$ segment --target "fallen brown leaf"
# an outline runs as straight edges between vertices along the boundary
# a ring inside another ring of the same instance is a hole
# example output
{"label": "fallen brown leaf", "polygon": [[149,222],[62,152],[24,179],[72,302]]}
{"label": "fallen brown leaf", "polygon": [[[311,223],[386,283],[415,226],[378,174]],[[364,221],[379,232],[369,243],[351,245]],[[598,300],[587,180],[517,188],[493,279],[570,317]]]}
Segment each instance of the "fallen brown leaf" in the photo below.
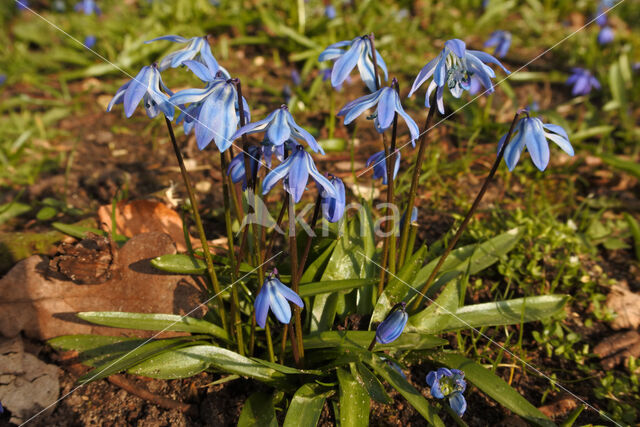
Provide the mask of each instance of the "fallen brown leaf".
{"label": "fallen brown leaf", "polygon": [[640,324],[640,295],[630,291],[626,282],[622,281],[617,285],[613,286],[611,291],[607,298],[606,307],[615,312],[617,316],[611,323],[611,327],[616,330],[623,329],[637,329]]}

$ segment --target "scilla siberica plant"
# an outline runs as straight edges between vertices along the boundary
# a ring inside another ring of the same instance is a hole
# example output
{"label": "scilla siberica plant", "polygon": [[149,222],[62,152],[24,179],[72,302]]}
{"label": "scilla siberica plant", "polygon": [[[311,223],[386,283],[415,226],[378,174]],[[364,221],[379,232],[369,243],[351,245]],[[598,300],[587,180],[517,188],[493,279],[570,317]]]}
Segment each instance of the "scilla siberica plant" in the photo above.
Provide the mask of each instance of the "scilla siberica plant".
{"label": "scilla siberica plant", "polygon": [[[108,108],[124,103],[125,116],[131,117],[142,100],[150,119],[163,113],[203,249],[158,257],[151,262],[156,268],[173,273],[204,275],[210,295],[207,315],[202,319],[167,314],[80,313],[82,319],[104,325],[171,330],[193,335],[144,342],[134,354],[118,354],[118,365],[98,362],[82,381],[96,380],[121,370],[158,378],[183,378],[207,370],[249,377],[294,396],[257,405],[248,403],[243,411],[265,417],[274,412],[274,404],[286,410],[285,425],[315,425],[325,400],[334,400],[342,423],[364,419],[367,424],[371,398],[391,404],[382,381],[397,390],[431,425],[444,426],[439,399],[449,398],[448,417],[462,417],[466,408],[466,380],[507,406],[509,410],[540,425],[551,421],[488,369],[445,347],[450,343],[438,335],[451,330],[545,319],[562,311],[568,297],[557,294],[460,307],[459,265],[475,273],[505,255],[522,234],[512,229],[486,242],[479,242],[459,250],[457,263],[444,263],[472,216],[503,158],[512,171],[525,146],[535,165],[543,171],[549,162],[548,138],[568,153],[573,154],[566,131],[554,124],[546,124],[526,111],[517,111],[508,133],[497,143],[499,153],[478,196],[448,246],[439,253],[428,252],[425,244],[416,248],[417,210],[415,204],[434,107],[429,109],[422,132],[402,105],[403,95],[397,78],[387,87],[380,86],[387,78],[386,64],[375,47],[373,34],[329,45],[318,59],[335,61],[330,75],[335,88],[357,67],[368,94],[346,103],[339,113],[347,125],[362,116],[371,119],[382,143],[366,164],[386,188],[387,213],[399,200],[403,221],[386,214],[384,242],[379,242],[371,202],[361,200],[356,214],[347,212],[347,187],[340,178],[320,172],[313,156],[325,153],[313,134],[297,122],[285,104],[252,123],[240,80],[232,77],[218,64],[209,45],[211,37],[162,36],[151,41],[167,40],[186,45],[167,56],[159,64],[146,67],[117,91]],[[209,249],[195,197],[173,127],[176,107],[179,110],[176,121],[184,124],[185,135],[194,129],[199,149],[211,149],[213,140],[220,154],[227,254],[214,256]],[[494,73],[487,63],[506,69],[494,56],[468,48],[457,38],[444,43],[444,50],[418,73],[409,93],[411,95],[428,80],[433,79],[427,89],[427,108],[435,103],[442,114],[445,85],[456,98],[468,90],[471,77],[492,92]],[[413,351],[420,351],[421,360],[435,370],[426,377],[432,398],[428,399],[407,380],[399,364]],[[190,71],[206,84],[204,88],[189,88],[174,94],[164,85],[160,73],[171,67]],[[73,336],[51,341],[54,346],[108,354],[113,343],[101,348],[100,340]],[[405,145],[420,143],[412,166],[410,192],[395,194],[394,179],[407,168]],[[308,210],[295,208],[307,195],[316,199],[310,224],[300,222]],[[359,331],[347,325],[348,314],[357,313],[362,320]],[[279,209],[273,232],[261,217]],[[400,117],[408,129],[405,143],[398,143],[405,126],[398,127]],[[317,236],[317,225],[330,228],[328,237]],[[285,240],[275,232],[288,220]],[[234,234],[235,222],[249,225]],[[311,180],[316,183],[317,192],[307,192]],[[426,305],[426,295],[438,295]]]}

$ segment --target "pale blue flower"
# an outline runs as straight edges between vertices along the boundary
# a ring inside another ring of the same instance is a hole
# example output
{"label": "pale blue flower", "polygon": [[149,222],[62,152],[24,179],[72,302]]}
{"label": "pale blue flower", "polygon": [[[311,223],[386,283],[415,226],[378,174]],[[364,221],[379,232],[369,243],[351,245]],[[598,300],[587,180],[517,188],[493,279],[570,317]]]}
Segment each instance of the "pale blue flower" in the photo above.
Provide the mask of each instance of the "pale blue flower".
{"label": "pale blue flower", "polygon": [[464,42],[458,39],[447,40],[443,50],[438,56],[425,65],[419,73],[412,86],[409,97],[425,82],[433,76],[433,79],[428,87],[425,102],[425,107],[430,107],[429,99],[433,91],[437,89],[436,94],[437,107],[441,114],[444,114],[443,92],[446,85],[454,97],[459,98],[465,90],[469,90],[471,76],[476,76],[484,88],[490,93],[494,91],[491,79],[495,77],[495,73],[486,63],[498,64],[508,75],[509,71],[494,57],[484,52],[472,50],[467,50]]}
{"label": "pale blue flower", "polygon": [[[242,182],[242,189],[246,191],[247,185],[247,181],[245,171],[245,155],[244,151],[242,151],[232,159],[228,167],[227,174],[230,176],[233,183]],[[248,154],[250,158],[250,162],[252,173],[255,176],[261,165],[260,158],[262,153],[260,147],[252,145],[248,147]]]}
{"label": "pale blue flower", "polygon": [[376,342],[383,344],[387,344],[393,342],[401,335],[408,320],[408,315],[406,312],[406,303],[402,302],[393,307],[387,316],[378,326],[376,330]]}
{"label": "pale blue flower", "polygon": [[144,106],[148,116],[153,119],[158,113],[163,112],[165,116],[171,120],[174,114],[174,105],[169,101],[169,97],[159,89],[162,89],[170,95],[173,93],[166,87],[162,81],[160,73],[155,64],[150,66],[146,66],[142,68],[138,75],[118,89],[115,95],[108,105],[107,111],[111,111],[112,107],[117,104],[124,104],[124,110],[127,118],[131,117],[141,100],[144,102]]}
{"label": "pale blue flower", "polygon": [[594,89],[598,90],[602,87],[599,82],[593,75],[590,71],[583,68],[575,67],[572,70],[572,74],[565,83],[572,86],[572,96],[587,95]]}
{"label": "pale blue flower", "polygon": [[[373,92],[378,89],[375,79],[375,73],[371,50],[370,35],[366,35],[357,37],[350,41],[340,41],[329,46],[320,54],[318,59],[320,62],[328,60],[336,60],[333,66],[331,74],[331,80],[332,86],[337,87],[341,85],[346,79],[354,68],[357,66],[361,77],[366,86]],[[376,49],[376,63],[383,71],[385,81],[388,77],[387,68],[381,56]]]}
{"label": "pale blue flower", "polygon": [[[240,119],[238,97],[236,86],[233,80],[222,78],[222,74],[219,70],[215,73],[208,67],[202,63],[194,60],[188,60],[183,63],[208,85],[203,89],[185,89],[172,96],[170,100],[174,105],[182,105],[190,103],[189,107],[183,108],[177,122],[184,120],[185,133],[189,133],[194,127],[198,147],[201,151],[213,140],[220,151],[223,152],[231,146],[234,139],[232,135],[236,132]],[[244,97],[242,101],[245,117],[250,118],[248,105]]]}
{"label": "pale blue flower", "polygon": [[430,371],[426,377],[426,382],[430,387],[431,395],[435,398],[439,399],[448,398],[451,408],[461,417],[466,410],[467,404],[463,394],[466,389],[466,382],[464,379],[464,372],[457,369],[440,368],[435,371]]}
{"label": "pale blue flower", "polygon": [[332,223],[338,222],[342,217],[344,215],[346,199],[345,194],[345,186],[341,179],[330,174],[329,175],[330,181],[338,195],[335,197],[330,197],[324,189],[322,195],[322,200],[321,204],[323,217]]}
{"label": "pale blue flower", "polygon": [[263,182],[263,195],[269,192],[278,181],[283,180],[285,190],[290,193],[296,203],[299,202],[305,189],[310,175],[316,184],[326,192],[326,197],[338,197],[338,193],[332,183],[318,171],[311,156],[301,145],[297,145],[289,157],[282,163],[268,173]]}
{"label": "pale blue flower", "polygon": [[[517,124],[511,140],[505,150],[504,157],[507,166],[510,171],[514,169],[525,146],[529,152],[534,164],[539,170],[544,171],[549,162],[550,152],[547,139],[551,140],[570,156],[574,156],[574,151],[569,141],[568,135],[562,127],[554,124],[543,124],[541,120],[537,118],[527,116],[522,118]],[[505,141],[507,133],[500,140],[498,150],[499,152]]]}
{"label": "pale blue flower", "polygon": [[497,30],[492,33],[489,38],[484,45],[486,47],[491,47],[495,46],[494,55],[499,58],[506,56],[511,44],[512,36],[510,32],[501,30]]}
{"label": "pale blue flower", "polygon": [[336,17],[337,16],[335,7],[331,4],[327,4],[324,9],[324,11],[325,17],[331,20],[335,19]]}
{"label": "pale blue flower", "polygon": [[415,147],[415,141],[419,136],[419,128],[415,122],[404,110],[400,102],[400,98],[396,90],[392,87],[384,87],[372,93],[366,95],[348,103],[338,112],[337,116],[344,116],[344,124],[346,125],[350,123],[367,110],[377,105],[374,123],[379,133],[386,131],[392,125],[395,114],[396,113],[403,118],[409,129],[411,136],[411,142]]}
{"label": "pale blue flower", "polygon": [[600,30],[597,37],[598,42],[600,45],[604,45],[609,44],[613,42],[615,38],[615,33],[611,26],[605,25]]}
{"label": "pale blue flower", "polygon": [[149,43],[161,40],[166,40],[178,43],[187,43],[185,47],[169,54],[160,61],[158,67],[161,72],[169,68],[176,68],[184,64],[188,61],[193,60],[197,61],[206,66],[214,77],[220,70],[225,78],[230,78],[228,71],[219,65],[212,53],[208,40],[208,36],[200,37],[195,37],[188,39],[175,35],[167,35],[144,42]]}
{"label": "pale blue flower", "polygon": [[82,0],[75,5],[74,10],[77,12],[82,12],[86,15],[90,15],[94,13],[97,15],[101,15],[101,10],[97,5],[94,0]]}
{"label": "pale blue flower", "polygon": [[86,47],[90,49],[94,47],[97,41],[97,39],[96,37],[92,35],[87,35],[89,36],[86,36],[83,43],[85,46]]}
{"label": "pale blue flower", "polygon": [[264,329],[269,310],[271,310],[278,320],[284,324],[288,324],[291,319],[291,308],[289,302],[294,304],[301,308],[305,307],[301,297],[292,290],[281,282],[277,275],[277,270],[275,269],[266,279],[260,291],[255,300],[254,306],[256,323]]}
{"label": "pale blue flower", "polygon": [[[387,162],[384,151],[380,151],[371,156],[367,161],[366,166],[368,167],[372,165],[374,171],[373,175],[373,179],[378,179],[382,178],[383,185],[388,185],[387,168]],[[393,179],[395,179],[399,170],[400,164],[401,155],[399,150],[395,150],[395,163],[393,175]]]}
{"label": "pale blue flower", "polygon": [[312,135],[296,123],[285,104],[268,115],[265,119],[250,123],[237,130],[230,139],[234,140],[245,134],[251,134],[261,132],[265,132],[265,143],[272,145],[279,146],[292,138],[296,139],[300,141],[305,141],[314,152],[319,152],[324,155],[324,151],[320,146]]}

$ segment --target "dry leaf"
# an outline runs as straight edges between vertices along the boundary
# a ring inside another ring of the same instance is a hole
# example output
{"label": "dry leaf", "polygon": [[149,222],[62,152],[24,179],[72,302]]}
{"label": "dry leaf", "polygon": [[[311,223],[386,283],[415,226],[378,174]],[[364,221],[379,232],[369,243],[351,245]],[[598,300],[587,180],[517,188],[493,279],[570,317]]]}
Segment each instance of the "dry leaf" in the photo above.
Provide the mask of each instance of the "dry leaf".
{"label": "dry leaf", "polygon": [[616,330],[623,329],[636,329],[640,324],[640,295],[630,291],[626,282],[622,281],[619,285],[614,286],[606,301],[606,307],[615,312],[617,316],[611,323],[611,327]]}

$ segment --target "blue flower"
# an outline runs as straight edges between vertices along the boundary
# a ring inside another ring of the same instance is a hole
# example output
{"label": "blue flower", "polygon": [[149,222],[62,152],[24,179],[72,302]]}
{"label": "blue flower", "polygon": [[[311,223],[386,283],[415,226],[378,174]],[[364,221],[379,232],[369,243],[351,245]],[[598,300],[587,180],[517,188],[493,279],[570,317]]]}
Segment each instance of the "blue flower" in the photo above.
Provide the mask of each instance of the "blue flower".
{"label": "blue flower", "polygon": [[[387,168],[387,164],[384,151],[376,153],[370,157],[367,161],[366,166],[368,167],[372,165],[374,171],[373,175],[373,179],[378,179],[382,178],[383,185],[388,185]],[[396,150],[395,160],[395,164],[393,176],[394,181],[399,170],[400,164],[401,155],[399,150]]]}
{"label": "blue flower", "polygon": [[599,81],[593,76],[591,72],[583,68],[576,67],[572,69],[572,74],[565,83],[573,86],[572,93],[573,96],[584,95],[588,95],[592,89],[600,89],[601,87]]}
{"label": "blue flower", "polygon": [[169,100],[168,96],[159,90],[162,89],[170,95],[173,94],[163,83],[159,72],[155,64],[150,66],[144,66],[138,74],[131,80],[120,87],[113,98],[108,105],[107,111],[111,111],[113,105],[119,104],[123,103],[126,117],[131,117],[141,100],[143,100],[145,109],[149,118],[154,118],[158,113],[163,112],[167,118],[172,119],[174,114],[174,106]]}
{"label": "blue flower", "polygon": [[234,140],[245,134],[249,134],[261,132],[265,132],[265,143],[272,145],[279,146],[283,144],[291,138],[306,141],[312,150],[324,154],[324,150],[319,145],[311,134],[295,123],[293,118],[286,105],[281,105],[281,107],[269,114],[265,119],[250,123],[237,130],[230,139]]}
{"label": "blue flower", "polygon": [[336,10],[334,6],[331,4],[329,4],[325,6],[324,11],[325,17],[331,20],[335,19],[337,14],[336,15]]}
{"label": "blue flower", "polygon": [[195,37],[188,39],[175,35],[167,35],[144,42],[149,43],[161,40],[167,40],[178,43],[188,43],[185,47],[169,54],[160,61],[158,67],[161,72],[169,68],[176,68],[182,65],[186,65],[186,61],[195,60],[206,66],[214,77],[220,70],[226,78],[231,78],[226,69],[220,66],[213,55],[208,40],[208,36],[200,37]]}
{"label": "blue flower", "polygon": [[16,7],[20,10],[25,10],[29,8],[30,6],[29,1],[27,0],[17,0],[16,3]]}
{"label": "blue flower", "polygon": [[402,333],[408,320],[408,315],[405,309],[406,303],[402,302],[394,306],[391,311],[383,321],[378,326],[376,332],[376,342],[383,344],[387,344],[396,340]]}
{"label": "blue flower", "polygon": [[[371,50],[370,35],[366,35],[357,37],[350,41],[341,41],[328,46],[319,56],[318,61],[335,60],[331,74],[331,80],[332,86],[337,87],[341,85],[350,74],[353,68],[357,66],[363,81],[371,92],[377,90],[377,85],[375,79],[375,73]],[[376,63],[381,68],[384,73],[384,78],[386,81],[388,77],[386,65],[381,56],[376,49]]]}
{"label": "blue flower", "polygon": [[[195,127],[197,145],[201,151],[213,140],[220,151],[223,152],[231,146],[233,139],[232,135],[236,132],[239,122],[239,107],[237,90],[234,81],[222,78],[220,71],[214,73],[212,69],[195,60],[188,60],[183,63],[208,85],[203,89],[185,89],[172,96],[170,100],[174,105],[182,105],[192,103],[187,108],[183,108],[177,122],[184,120],[184,129],[187,134]],[[250,118],[249,108],[244,97],[242,101],[245,112],[245,117]]]}
{"label": "blue flower", "polygon": [[279,181],[284,179],[284,187],[286,191],[290,193],[296,203],[299,202],[306,187],[308,180],[310,174],[318,186],[323,188],[326,193],[326,197],[332,197],[337,198],[338,194],[332,183],[319,172],[316,167],[311,156],[301,145],[297,145],[293,150],[292,154],[282,163],[268,173],[263,182],[263,195],[269,192],[274,185]]}
{"label": "blue flower", "polygon": [[[230,176],[233,183],[237,183],[242,181],[242,189],[246,191],[247,185],[247,181],[245,171],[244,151],[242,151],[232,159],[228,167],[227,174]],[[257,146],[249,146],[248,149],[249,155],[251,159],[250,161],[252,172],[255,176],[261,165],[260,163],[261,149]]]}
{"label": "blue flower", "polygon": [[341,179],[332,175],[329,175],[331,183],[335,189],[337,196],[335,197],[330,197],[327,192],[323,190],[322,195],[322,209],[323,217],[332,223],[338,222],[342,217],[344,213],[346,200],[345,195],[345,186]]}
{"label": "blue flower", "polygon": [[601,28],[598,34],[597,39],[599,44],[601,45],[605,45],[613,42],[615,38],[615,33],[611,26],[606,25]]}
{"label": "blue flower", "polygon": [[435,398],[439,399],[448,398],[450,406],[459,416],[463,415],[467,407],[466,401],[463,394],[466,389],[466,382],[464,379],[464,372],[457,369],[438,368],[437,371],[432,371],[427,374],[426,379],[427,384],[431,387],[431,395]]}
{"label": "blue flower", "polygon": [[255,318],[258,325],[263,328],[265,327],[269,308],[281,323],[288,324],[291,318],[291,310],[289,301],[301,308],[304,308],[304,303],[300,297],[292,290],[286,286],[279,280],[276,269],[268,276],[255,300]]}
{"label": "blue flower", "polygon": [[[505,161],[510,171],[514,169],[525,146],[530,153],[533,163],[539,170],[544,171],[549,161],[550,153],[547,139],[551,140],[570,156],[574,156],[574,151],[569,141],[568,135],[562,127],[554,124],[543,124],[540,119],[527,116],[521,119],[516,126],[513,137],[506,148],[504,154]],[[504,143],[507,135],[505,134],[500,140],[498,150],[499,151]]]}
{"label": "blue flower", "polygon": [[97,15],[101,15],[101,10],[97,5],[94,0],[82,0],[75,5],[74,10],[77,12],[82,12],[86,15],[90,15],[94,13]]}
{"label": "blue flower", "polygon": [[494,91],[491,79],[495,77],[495,73],[486,63],[492,63],[498,65],[509,75],[509,72],[496,58],[484,52],[472,50],[467,50],[464,42],[458,39],[453,39],[445,42],[445,47],[438,56],[425,65],[416,78],[410,91],[409,98],[425,81],[434,76],[427,90],[425,101],[425,106],[430,107],[429,99],[432,92],[437,89],[436,94],[437,107],[440,113],[444,114],[443,92],[446,85],[454,97],[459,98],[464,90],[469,90],[471,77],[476,76],[484,87],[490,93]]}
{"label": "blue flower", "polygon": [[411,136],[411,142],[415,147],[415,141],[419,136],[419,128],[415,122],[404,110],[400,102],[400,98],[396,90],[392,87],[384,87],[368,95],[366,95],[348,103],[338,112],[337,116],[344,116],[344,125],[349,124],[365,111],[377,105],[374,123],[378,132],[382,133],[391,126],[396,112],[404,119],[409,129]]}
{"label": "blue flower", "polygon": [[8,77],[4,74],[0,74],[0,86],[4,84],[6,82],[7,78]]}
{"label": "blue flower", "polygon": [[91,35],[87,35],[89,36],[86,36],[83,43],[86,47],[90,49],[94,47],[96,43],[97,40],[95,36]]}
{"label": "blue flower", "polygon": [[490,47],[495,46],[494,55],[500,58],[505,57],[510,47],[511,43],[512,36],[510,32],[501,30],[497,30],[492,33],[489,38],[484,45],[486,47]]}

